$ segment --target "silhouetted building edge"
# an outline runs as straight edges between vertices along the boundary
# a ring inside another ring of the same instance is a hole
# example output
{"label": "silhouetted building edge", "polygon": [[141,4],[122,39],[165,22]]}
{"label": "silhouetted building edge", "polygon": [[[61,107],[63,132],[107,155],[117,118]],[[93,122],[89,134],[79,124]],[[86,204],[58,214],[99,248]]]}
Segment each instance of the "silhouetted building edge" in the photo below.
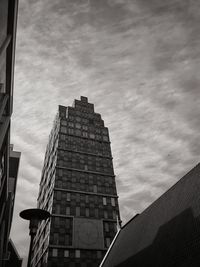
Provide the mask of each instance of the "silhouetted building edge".
{"label": "silhouetted building edge", "polygon": [[23,261],[21,257],[20,257],[14,244],[12,240],[10,238],[8,245],[8,260],[6,261],[6,265],[4,266],[9,267],[21,267],[22,265],[22,261]]}
{"label": "silhouetted building edge", "polygon": [[0,3],[0,63],[1,67],[0,74],[0,266],[4,267],[6,261],[8,257],[8,253],[7,249],[11,223],[12,219],[12,195],[9,191],[8,187],[9,179],[9,164],[10,142],[10,124],[12,112],[13,102],[13,92],[14,70],[15,50],[16,34],[17,18],[18,4],[18,0],[1,0]]}
{"label": "silhouetted building edge", "polygon": [[130,220],[127,224],[123,226],[101,264],[100,267],[128,267],[126,266],[143,267],[149,266],[158,267],[167,267],[174,266],[179,267],[196,266],[200,266],[200,257],[198,252],[200,248],[200,210],[199,206],[200,184],[200,164],[198,164],[174,185],[154,202],[138,216]]}

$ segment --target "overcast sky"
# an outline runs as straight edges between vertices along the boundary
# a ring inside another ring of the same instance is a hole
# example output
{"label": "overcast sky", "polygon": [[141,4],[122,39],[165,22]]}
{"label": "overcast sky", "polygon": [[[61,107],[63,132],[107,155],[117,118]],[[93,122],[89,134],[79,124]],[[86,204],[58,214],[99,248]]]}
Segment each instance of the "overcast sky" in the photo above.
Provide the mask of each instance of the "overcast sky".
{"label": "overcast sky", "polygon": [[200,148],[200,126],[199,122],[200,110],[200,58],[199,54],[200,18],[200,1],[191,0],[30,0],[20,0],[19,5],[15,73],[14,104],[11,139],[17,151],[22,151],[12,231],[12,237],[22,258],[28,254],[28,225],[19,218],[18,213],[25,208],[35,207],[37,198],[45,150],[52,124],[59,104],[67,106],[71,105],[74,99],[79,99],[81,95],[88,97],[90,103],[94,103],[96,112],[100,113],[109,129],[122,219],[124,224],[137,213],[141,212],[194,166],[199,162]]}

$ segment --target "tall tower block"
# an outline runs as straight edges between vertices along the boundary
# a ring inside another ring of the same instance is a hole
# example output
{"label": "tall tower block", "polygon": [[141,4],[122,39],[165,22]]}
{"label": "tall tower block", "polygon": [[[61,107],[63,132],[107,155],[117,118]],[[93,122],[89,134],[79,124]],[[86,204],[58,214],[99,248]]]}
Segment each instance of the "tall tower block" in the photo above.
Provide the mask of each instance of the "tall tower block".
{"label": "tall tower block", "polygon": [[100,114],[94,112],[94,105],[88,102],[87,98],[82,96],[80,100],[75,100],[72,107],[60,106],[52,129],[47,147],[42,174],[38,199],[38,208],[46,209],[52,214],[51,218],[46,222],[42,222],[39,227],[34,243],[32,263],[32,267],[48,266],[49,267],[98,267],[101,261],[117,231],[117,223],[120,222],[118,199],[116,188],[108,130],[105,126]]}

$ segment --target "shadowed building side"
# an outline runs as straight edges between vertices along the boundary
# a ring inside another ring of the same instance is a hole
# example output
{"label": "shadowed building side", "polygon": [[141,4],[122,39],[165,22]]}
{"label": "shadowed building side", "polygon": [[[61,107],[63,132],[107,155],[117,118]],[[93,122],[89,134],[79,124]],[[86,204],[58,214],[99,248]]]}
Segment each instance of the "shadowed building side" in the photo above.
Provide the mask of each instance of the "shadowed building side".
{"label": "shadowed building side", "polygon": [[8,186],[9,182],[9,167],[10,133],[10,119],[12,114],[13,98],[14,65],[15,53],[16,27],[18,0],[1,0],[0,3],[0,266],[3,267],[5,264],[5,262],[8,258],[8,245],[10,228],[12,216],[10,218],[10,205],[12,201]]}
{"label": "shadowed building side", "polygon": [[159,266],[168,267],[189,267],[187,266],[196,267],[200,266],[200,258],[199,254],[200,246],[200,208],[199,204],[200,198],[200,163],[187,174],[142,213],[131,220],[122,228],[116,239],[102,263],[101,267],[126,267],[130,266],[139,267],[161,267]]}

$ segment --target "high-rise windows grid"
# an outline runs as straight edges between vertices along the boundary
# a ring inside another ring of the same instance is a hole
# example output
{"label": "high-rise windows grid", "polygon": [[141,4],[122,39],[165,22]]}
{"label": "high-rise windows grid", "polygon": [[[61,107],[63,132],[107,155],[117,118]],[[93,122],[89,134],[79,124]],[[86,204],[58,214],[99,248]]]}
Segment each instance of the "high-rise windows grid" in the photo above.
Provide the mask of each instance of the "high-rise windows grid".
{"label": "high-rise windows grid", "polygon": [[[73,107],[69,107],[59,106],[59,111],[54,124],[54,129],[51,131],[50,140],[45,157],[45,162],[42,174],[42,180],[40,185],[39,202],[39,207],[47,206],[52,210],[52,214],[51,218],[47,224],[50,232],[50,237],[46,243],[47,252],[46,259],[50,265],[51,259],[57,260],[62,257],[69,263],[81,263],[86,260],[98,266],[116,232],[116,218],[119,214],[114,172],[113,171],[112,158],[109,139],[108,129],[106,128],[100,114],[94,112],[94,105],[87,102],[87,98],[81,97],[81,100],[75,100]],[[43,246],[43,229],[40,225],[41,237],[40,241],[38,232],[34,242],[35,247],[33,261],[36,264],[31,267],[38,267],[37,262],[42,261],[39,249],[38,242]],[[82,242],[88,234],[87,229],[94,231],[94,237],[97,233],[98,239],[92,244]],[[52,197],[50,197],[50,189],[52,193]],[[65,267],[64,262],[61,267]]]}

